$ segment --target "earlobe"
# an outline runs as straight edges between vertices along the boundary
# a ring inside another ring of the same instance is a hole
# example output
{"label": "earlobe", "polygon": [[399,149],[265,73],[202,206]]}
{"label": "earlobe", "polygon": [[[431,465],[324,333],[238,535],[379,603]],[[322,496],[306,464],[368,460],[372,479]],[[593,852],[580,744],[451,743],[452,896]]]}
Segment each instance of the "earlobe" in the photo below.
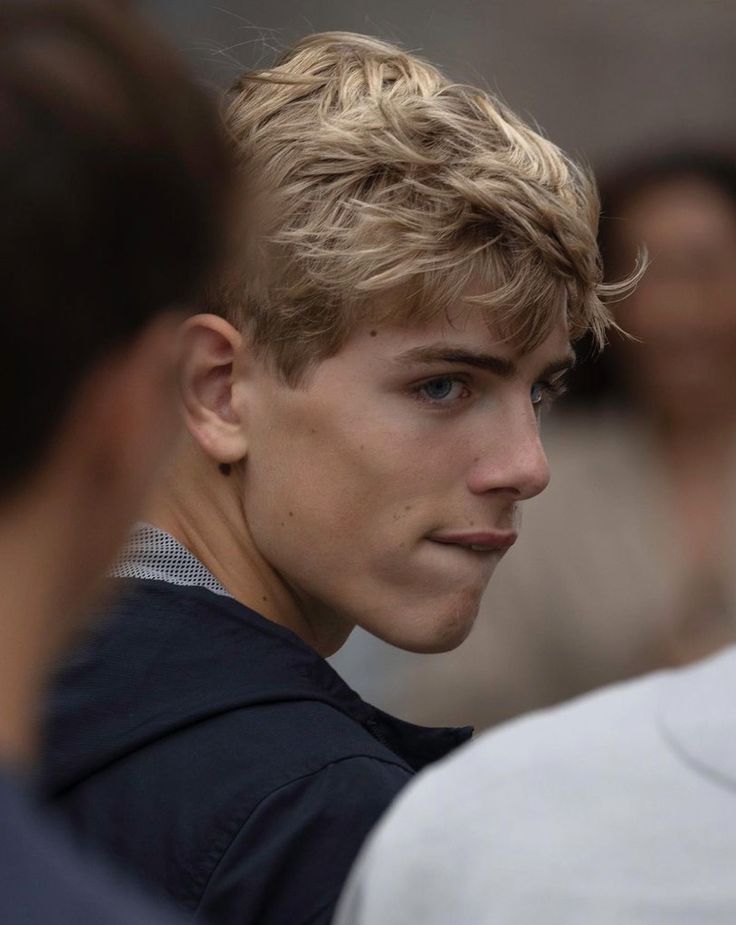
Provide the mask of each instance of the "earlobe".
{"label": "earlobe", "polygon": [[[243,410],[236,401],[235,378],[236,361],[241,359],[243,339],[239,332],[223,318],[210,314],[200,314],[188,319],[182,327],[181,344],[182,353],[180,384],[186,425],[189,431],[204,452],[219,463],[232,463],[245,458],[247,443]],[[239,371],[243,363],[237,363]]]}

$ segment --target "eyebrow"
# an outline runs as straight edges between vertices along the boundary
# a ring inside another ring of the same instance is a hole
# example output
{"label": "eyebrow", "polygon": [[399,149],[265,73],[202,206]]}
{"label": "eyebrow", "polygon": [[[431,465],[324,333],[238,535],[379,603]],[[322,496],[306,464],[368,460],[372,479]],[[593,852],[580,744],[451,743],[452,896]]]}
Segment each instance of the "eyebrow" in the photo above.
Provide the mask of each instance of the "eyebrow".
{"label": "eyebrow", "polygon": [[[477,352],[463,348],[455,348],[442,344],[410,349],[396,358],[396,364],[414,363],[431,364],[443,363],[464,365],[485,370],[505,379],[510,379],[518,374],[518,368],[514,362],[491,354]],[[540,377],[545,378],[571,369],[575,365],[576,357],[571,349],[561,357],[548,363],[540,373]]]}

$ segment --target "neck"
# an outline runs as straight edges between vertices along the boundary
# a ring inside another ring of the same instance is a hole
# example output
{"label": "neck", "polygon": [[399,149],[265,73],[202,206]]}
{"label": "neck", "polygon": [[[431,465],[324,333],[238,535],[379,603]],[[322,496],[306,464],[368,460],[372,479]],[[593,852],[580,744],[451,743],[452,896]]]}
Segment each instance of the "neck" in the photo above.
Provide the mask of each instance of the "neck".
{"label": "neck", "polygon": [[146,517],[149,522],[171,534],[189,550],[215,577],[234,599],[270,620],[291,630],[321,655],[329,656],[340,648],[348,634],[342,621],[320,613],[319,607],[311,606],[285,581],[260,552],[252,536],[241,500],[240,483],[242,473],[240,465],[231,466],[230,475],[223,475],[215,464],[192,446],[184,450],[160,488]]}
{"label": "neck", "polygon": [[0,761],[18,768],[28,768],[35,759],[47,674],[66,644],[69,627],[65,617],[67,599],[62,557],[58,552],[64,545],[55,545],[53,517],[44,517],[20,504],[4,510],[0,519],[0,581],[3,591],[0,609]]}

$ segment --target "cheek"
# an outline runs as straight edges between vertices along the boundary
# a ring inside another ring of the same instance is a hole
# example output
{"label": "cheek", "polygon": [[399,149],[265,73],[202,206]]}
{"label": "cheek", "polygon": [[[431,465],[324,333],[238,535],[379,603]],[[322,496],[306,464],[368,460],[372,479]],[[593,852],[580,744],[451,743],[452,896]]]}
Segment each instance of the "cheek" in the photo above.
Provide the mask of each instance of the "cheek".
{"label": "cheek", "polygon": [[420,495],[421,483],[414,471],[408,470],[404,458],[390,449],[373,447],[367,437],[353,441],[328,440],[315,433],[312,439],[291,440],[269,447],[262,466],[254,459],[247,474],[245,505],[251,537],[258,551],[284,579],[314,597],[349,612],[364,605],[366,597],[381,597],[390,590],[399,594],[412,579],[417,542],[432,525],[428,520],[436,506]]}
{"label": "cheek", "polygon": [[436,427],[417,428],[411,415],[390,417],[383,402],[380,417],[374,408],[363,405],[358,413],[345,415],[345,407],[289,394],[286,401],[265,402],[246,465],[245,510],[252,541],[260,553],[285,579],[317,594],[334,592],[337,585],[351,594],[387,586],[399,591],[403,586],[431,580],[416,549],[422,537],[437,527],[437,518],[445,515],[458,486],[458,461],[447,445],[458,446]]}
{"label": "cheek", "polygon": [[379,467],[371,463],[364,443],[347,440],[332,429],[307,425],[299,428],[277,425],[253,449],[246,466],[245,493],[245,510],[253,540],[264,555],[275,564],[291,557],[310,560],[316,568],[328,566],[323,559],[340,550],[348,551],[363,533],[375,530],[376,512],[380,505],[382,475]]}

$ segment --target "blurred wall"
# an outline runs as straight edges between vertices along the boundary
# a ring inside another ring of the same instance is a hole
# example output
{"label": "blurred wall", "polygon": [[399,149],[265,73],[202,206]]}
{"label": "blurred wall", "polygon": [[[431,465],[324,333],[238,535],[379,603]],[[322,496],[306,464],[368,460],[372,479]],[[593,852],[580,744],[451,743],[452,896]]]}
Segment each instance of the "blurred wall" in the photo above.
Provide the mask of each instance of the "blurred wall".
{"label": "blurred wall", "polygon": [[204,78],[223,87],[241,67],[270,63],[275,49],[283,48],[305,33],[330,29],[361,31],[393,40],[426,56],[458,80],[482,83],[500,93],[512,107],[539,123],[554,141],[603,170],[615,165],[616,159],[636,149],[695,139],[731,143],[736,139],[736,2],[732,0],[456,0],[440,3],[417,0],[166,0],[141,0],[140,6],[158,20]]}

